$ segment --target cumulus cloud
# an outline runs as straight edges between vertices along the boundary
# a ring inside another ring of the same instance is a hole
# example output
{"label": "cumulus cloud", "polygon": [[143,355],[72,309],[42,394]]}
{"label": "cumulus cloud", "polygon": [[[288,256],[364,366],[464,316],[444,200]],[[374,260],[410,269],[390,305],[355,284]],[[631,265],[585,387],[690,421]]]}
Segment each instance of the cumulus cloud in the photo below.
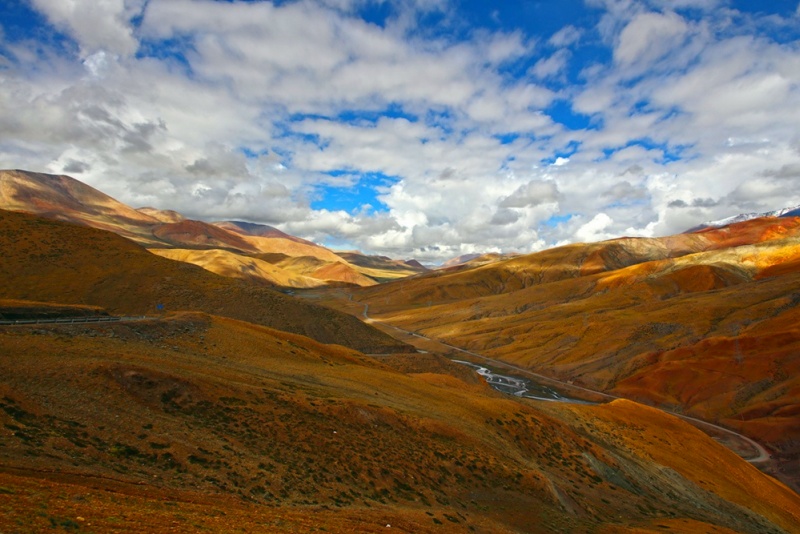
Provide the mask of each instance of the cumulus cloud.
{"label": "cumulus cloud", "polygon": [[549,181],[531,181],[520,187],[510,195],[506,197],[499,203],[500,207],[507,208],[523,208],[536,206],[542,204],[557,202],[559,195],[558,187],[555,182]]}
{"label": "cumulus cloud", "polygon": [[582,242],[592,242],[612,238],[614,236],[605,232],[614,222],[606,213],[598,213],[589,221],[580,226],[575,233],[576,238]]}
{"label": "cumulus cloud", "polygon": [[632,19],[622,31],[619,37],[619,41],[614,51],[614,57],[616,61],[624,65],[630,65],[636,63],[643,63],[648,64],[659,59],[672,52],[681,45],[689,29],[683,18],[673,12],[663,13],[640,13]]}
{"label": "cumulus cloud", "polygon": [[[359,15],[371,0],[300,0],[285,2],[218,2],[210,0],[29,0],[49,24],[20,38],[0,33],[0,132],[0,166],[71,174],[131,205],[176,209],[194,218],[251,220],[271,224],[304,237],[398,257],[417,256],[428,262],[490,249],[527,252],[558,243],[604,239],[618,235],[664,235],[744,211],[765,211],[800,202],[792,182],[800,175],[800,55],[786,35],[797,37],[796,16],[739,13],[722,0],[586,0],[589,9],[550,36],[531,33],[523,23],[500,28],[502,16],[475,30],[460,15],[458,2],[410,0],[382,4],[386,20],[368,22]],[[357,185],[366,195],[348,210],[325,205],[327,191],[346,192]],[[56,29],[60,39],[33,40]]]}
{"label": "cumulus cloud", "polygon": [[101,50],[120,55],[131,55],[138,49],[138,42],[133,33],[133,29],[130,22],[132,18],[142,13],[147,0],[31,0],[34,6],[40,10],[54,25],[71,35],[79,43],[84,57]]}
{"label": "cumulus cloud", "polygon": [[530,73],[537,78],[544,79],[556,76],[563,72],[566,67],[571,55],[570,51],[566,49],[560,49],[551,56],[541,59],[530,69]]}

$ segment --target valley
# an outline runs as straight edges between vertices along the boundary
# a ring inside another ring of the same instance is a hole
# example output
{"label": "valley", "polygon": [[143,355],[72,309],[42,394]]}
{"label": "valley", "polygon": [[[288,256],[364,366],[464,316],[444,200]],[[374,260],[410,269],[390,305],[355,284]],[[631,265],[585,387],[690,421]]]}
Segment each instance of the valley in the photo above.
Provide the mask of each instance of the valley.
{"label": "valley", "polygon": [[[800,531],[796,465],[798,436],[797,309],[800,218],[755,219],[666,238],[569,245],[529,255],[483,256],[432,272],[409,261],[317,250],[318,258],[290,255],[315,245],[279,232],[242,223],[213,226],[155,210],[131,211],[69,180],[27,175],[19,180],[46,193],[23,196],[5,173],[4,192],[17,203],[14,211],[0,210],[0,372],[0,532],[37,532],[47,529],[100,532],[155,531],[386,532],[726,532],[779,533]],[[142,216],[161,220],[143,233]],[[320,271],[339,273],[326,280]]]}
{"label": "valley", "polygon": [[363,317],[366,309],[374,323],[394,336],[403,331],[411,333],[397,338],[413,344],[421,339],[437,340],[443,350],[482,357],[581,388],[651,404],[673,413],[719,425],[765,444],[776,462],[768,470],[797,488],[800,435],[797,414],[800,389],[796,348],[800,335],[796,327],[798,286],[797,259],[800,249],[797,232],[799,218],[758,218],[725,227],[656,240],[616,240],[590,245],[572,245],[468,269],[446,270],[404,281],[343,294],[334,290],[308,293],[335,307]]}

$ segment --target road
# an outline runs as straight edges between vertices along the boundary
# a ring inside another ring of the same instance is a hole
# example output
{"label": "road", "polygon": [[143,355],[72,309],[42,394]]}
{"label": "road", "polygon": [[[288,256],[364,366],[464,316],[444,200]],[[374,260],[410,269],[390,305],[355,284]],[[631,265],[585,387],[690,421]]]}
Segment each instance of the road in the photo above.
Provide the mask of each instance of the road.
{"label": "road", "polygon": [[27,320],[0,320],[0,326],[34,325],[35,324],[79,324],[92,323],[109,322],[138,321],[142,320],[153,319],[152,317],[140,316],[131,317],[127,316],[118,317],[114,316],[96,316],[92,317],[56,318],[29,319]]}
{"label": "road", "polygon": [[[484,361],[493,366],[512,370],[523,375],[535,378],[537,382],[550,383],[563,390],[577,391],[608,400],[623,399],[621,397],[579,386],[541,375],[524,368],[488,357],[475,352],[460,348],[445,342],[423,336],[415,332],[409,331],[388,323],[369,317],[369,304],[364,304],[363,315],[365,322],[371,322],[378,323],[409,335],[425,340],[435,342],[443,346]],[[750,447],[755,452],[752,457],[742,457],[751,464],[764,463],[771,459],[767,450],[760,444],[750,438],[732,430],[692,417],[667,410],[660,409],[665,412],[680,418],[709,433],[707,429],[712,429],[717,433],[722,433]],[[546,398],[541,400],[568,402],[574,402],[575,400],[563,396],[559,398]]]}

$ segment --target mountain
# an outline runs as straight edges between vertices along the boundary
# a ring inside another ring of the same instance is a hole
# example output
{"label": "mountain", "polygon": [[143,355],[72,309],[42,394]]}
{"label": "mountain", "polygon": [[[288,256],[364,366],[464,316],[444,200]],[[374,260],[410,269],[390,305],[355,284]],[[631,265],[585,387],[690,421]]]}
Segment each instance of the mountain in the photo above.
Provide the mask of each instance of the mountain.
{"label": "mountain", "polygon": [[[307,338],[204,313],[178,313],[162,319],[108,324],[26,326],[0,329],[0,372],[3,377],[0,405],[0,490],[4,508],[0,525],[3,532],[65,530],[105,532],[117,531],[378,532],[588,533],[593,532],[731,532],[775,534],[800,530],[800,498],[787,487],[765,475],[693,427],[662,412],[624,400],[598,406],[514,400],[490,389],[463,367],[433,355],[395,356],[375,359],[342,347],[318,344]],[[413,372],[403,370],[411,357],[415,363]]]}
{"label": "mountain", "polygon": [[319,246],[314,243],[288,234],[268,225],[238,221],[221,221],[212,223],[222,228],[238,233],[251,236],[286,239],[314,247]]}
{"label": "mountain", "polygon": [[[376,270],[352,264],[327,248],[287,234],[267,225],[237,221],[209,223],[187,219],[178,212],[145,207],[136,210],[71,177],[15,170],[0,172],[0,209],[26,212],[115,232],[149,248],[156,254],[195,264],[215,273],[265,284],[302,288],[324,285],[354,284],[364,286],[377,284],[376,280],[393,279],[418,272],[412,268],[395,266],[387,270]],[[250,268],[265,262],[264,255],[280,254],[297,259],[305,257],[321,262],[314,271],[293,271],[291,263],[272,267]]]}
{"label": "mountain", "polygon": [[0,171],[0,209],[30,212],[44,217],[81,224],[111,231],[145,245],[158,244],[159,240],[152,235],[151,228],[160,221],[146,213],[140,212],[73,178],[18,170]]}
{"label": "mountain", "polygon": [[360,272],[378,282],[384,282],[412,276],[426,272],[430,270],[414,260],[408,261],[394,260],[385,256],[369,256],[356,252],[337,252],[337,255],[356,267]]}
{"label": "mountain", "polygon": [[[793,276],[791,246],[800,222],[744,229],[740,235],[761,236],[763,242],[732,249],[720,246],[742,238],[719,233],[706,278],[690,271],[689,282],[660,283],[663,277],[682,269],[667,262],[688,261],[654,242],[641,245],[623,239],[615,249],[552,251],[549,260],[583,257],[586,261],[574,268],[524,256],[459,272],[435,272],[364,289],[349,286],[304,292],[304,301],[259,284],[219,276],[191,264],[167,260],[112,232],[0,209],[0,318],[73,318],[152,315],[115,322],[0,325],[0,532],[119,531],[386,532],[580,533],[601,532],[709,532],[778,533],[800,531],[800,496],[700,431],[663,411],[623,399],[600,405],[522,399],[495,391],[470,369],[433,352],[420,353],[353,317],[315,303],[336,296],[361,315],[380,313],[400,323],[424,319],[436,335],[460,342],[475,330],[458,331],[463,311],[453,278],[483,271],[487,284],[474,289],[485,296],[470,301],[469,313],[489,311],[486,321],[528,312],[491,306],[518,293],[536,307],[536,295],[525,291],[583,279],[596,282],[552,303],[556,318],[533,327],[551,338],[557,320],[571,319],[558,308],[600,298],[605,304],[593,319],[614,342],[614,317],[604,317],[633,286],[650,286],[656,305],[692,292],[711,295],[690,315],[700,317],[709,305],[721,317],[711,325],[726,332],[735,323],[753,340],[744,342],[742,378],[768,367],[751,356],[751,342],[773,339],[754,347],[776,372],[774,386],[749,388],[779,408],[770,415],[779,420],[791,407],[781,404],[794,389],[795,364],[779,355],[783,342],[792,343],[791,291],[773,303],[774,281]],[[445,287],[448,301],[429,306],[407,302],[392,289],[381,302],[370,300],[386,288],[414,287],[416,292],[432,281]],[[756,311],[747,320],[722,306],[708,287],[737,288],[755,282],[746,294]],[[585,384],[594,376],[577,351],[575,363]],[[218,253],[235,268],[233,251],[196,249],[188,252]],[[491,278],[485,274],[506,264],[529,270],[514,277],[508,266]],[[641,268],[654,253],[656,264],[621,277],[622,271]],[[642,303],[645,293],[636,289],[630,299]],[[452,319],[429,313],[432,309],[455,314]],[[275,261],[300,260],[272,252]],[[725,262],[749,266],[728,272]],[[715,241],[698,233],[697,242]],[[558,373],[570,363],[556,362]]]}
{"label": "mountain", "polygon": [[459,256],[446,261],[442,263],[440,267],[443,268],[453,267],[464,264],[468,262],[481,256],[480,254],[476,253],[472,253]]}
{"label": "mountain", "polygon": [[570,245],[471,268],[452,271],[444,270],[349,293],[338,306],[358,316],[367,304],[370,317],[391,325],[558,379],[715,422],[764,442],[774,455],[782,478],[800,488],[800,418],[800,361],[796,356],[800,343],[800,217],[769,217],[664,238],[612,240],[600,243]]}
{"label": "mountain", "polygon": [[164,223],[176,223],[185,220],[185,217],[181,214],[173,210],[161,210],[149,207],[142,207],[135,210]]}
{"label": "mountain", "polygon": [[155,255],[129,240],[110,232],[41,218],[33,215],[0,210],[0,248],[3,252],[0,268],[0,297],[10,299],[99,306],[117,315],[153,315],[160,307],[167,311],[178,310],[203,311],[305,335],[324,343],[335,343],[371,353],[402,352],[410,348],[352,317],[305,301],[299,301],[266,287],[216,275],[193,265],[169,260]]}
{"label": "mountain", "polygon": [[772,211],[760,213],[749,213],[732,216],[724,219],[713,221],[708,221],[689,230],[689,232],[693,232],[707,228],[717,228],[736,223],[743,222],[758,218],[771,217],[796,217],[800,216],[800,206],[795,206]]}
{"label": "mountain", "polygon": [[234,234],[216,226],[205,222],[188,220],[182,220],[174,223],[164,223],[153,230],[153,234],[164,242],[177,247],[197,247],[205,249],[220,249],[243,253],[251,253],[260,252],[257,248],[249,243],[238,234]]}
{"label": "mountain", "polygon": [[459,270],[487,264],[518,256],[516,253],[503,254],[497,253],[486,253],[484,254],[469,254],[460,256],[449,260],[443,263],[439,268],[444,269]]}

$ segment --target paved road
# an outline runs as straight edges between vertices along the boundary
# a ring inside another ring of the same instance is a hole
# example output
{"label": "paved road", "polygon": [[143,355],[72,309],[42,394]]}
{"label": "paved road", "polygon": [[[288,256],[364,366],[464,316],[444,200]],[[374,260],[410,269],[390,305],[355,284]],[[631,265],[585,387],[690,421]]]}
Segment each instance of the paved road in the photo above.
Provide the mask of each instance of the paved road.
{"label": "paved road", "polygon": [[114,316],[95,316],[93,317],[55,318],[28,319],[26,320],[0,320],[0,326],[13,326],[22,325],[45,324],[81,324],[90,323],[140,321],[141,320],[153,319],[153,317],[141,316],[124,316],[120,317]]}
{"label": "paved road", "polygon": [[[621,397],[579,386],[541,375],[524,368],[488,357],[475,352],[464,349],[439,340],[428,338],[417,333],[406,330],[386,322],[377,320],[368,316],[369,304],[364,304],[363,315],[365,322],[376,322],[412,336],[427,340],[436,342],[446,347],[482,360],[496,367],[511,369],[521,374],[533,377],[538,381],[548,382],[557,385],[560,389],[575,390],[599,396],[608,400],[623,399]],[[692,417],[666,410],[660,409],[665,412],[695,424],[695,426],[711,428],[715,430],[726,434],[745,443],[755,451],[755,457],[743,458],[751,464],[768,462],[771,458],[767,450],[760,444],[750,438],[732,430]],[[543,399],[553,401],[558,399]],[[570,402],[565,399],[561,402]]]}

